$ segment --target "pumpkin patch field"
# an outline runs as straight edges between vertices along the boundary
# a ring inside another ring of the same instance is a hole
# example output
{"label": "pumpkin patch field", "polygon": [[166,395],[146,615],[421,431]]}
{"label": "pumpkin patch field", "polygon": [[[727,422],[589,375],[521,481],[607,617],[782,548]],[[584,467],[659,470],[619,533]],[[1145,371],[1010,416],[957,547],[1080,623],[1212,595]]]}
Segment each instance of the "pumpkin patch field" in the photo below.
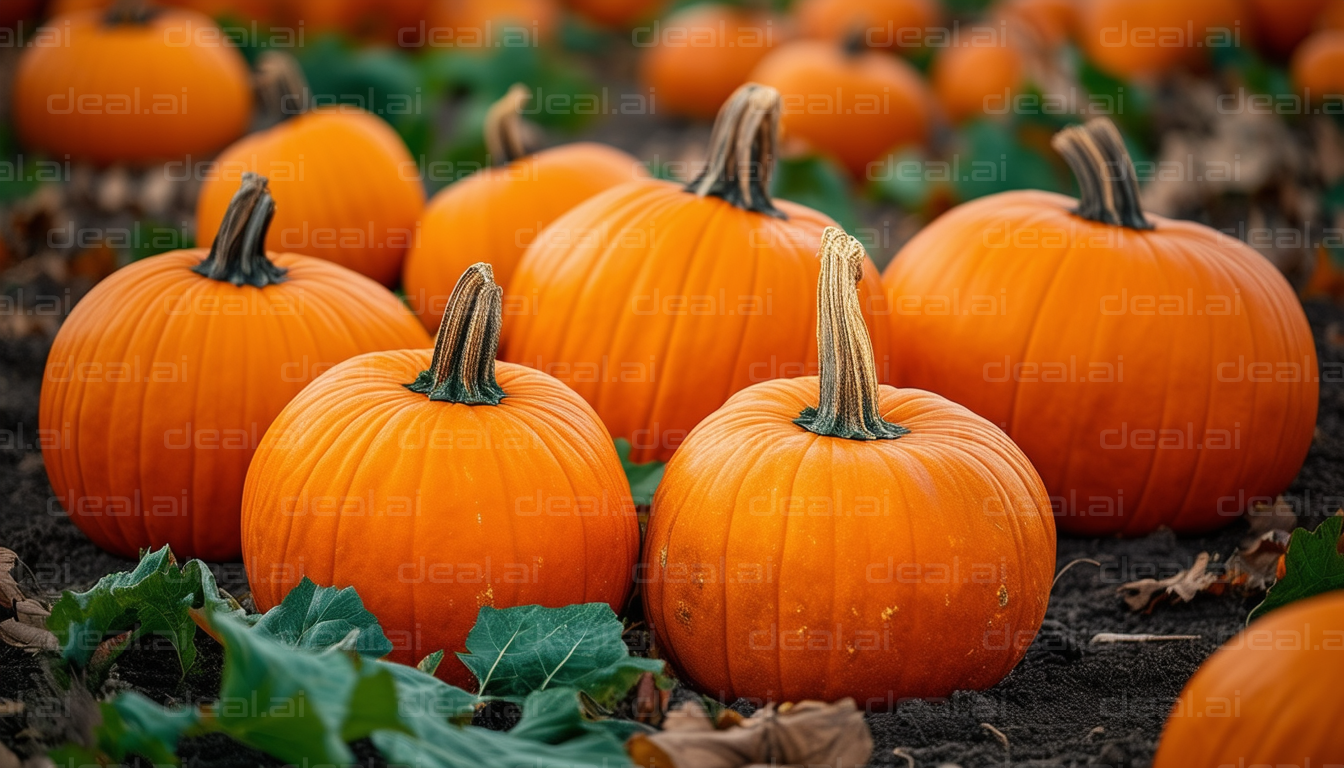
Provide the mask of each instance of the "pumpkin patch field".
{"label": "pumpkin patch field", "polygon": [[775,766],[1224,768],[1344,766],[1344,364],[1344,1],[1321,0],[0,0],[0,768],[340,766],[435,768],[737,768]]}

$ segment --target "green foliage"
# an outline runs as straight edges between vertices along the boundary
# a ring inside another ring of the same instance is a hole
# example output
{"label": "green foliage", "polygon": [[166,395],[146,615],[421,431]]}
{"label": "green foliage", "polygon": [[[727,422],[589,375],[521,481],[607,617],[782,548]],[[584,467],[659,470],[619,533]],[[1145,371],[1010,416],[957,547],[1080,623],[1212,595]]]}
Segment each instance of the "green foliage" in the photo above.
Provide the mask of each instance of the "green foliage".
{"label": "green foliage", "polygon": [[1315,596],[1328,591],[1344,588],[1344,556],[1339,550],[1341,531],[1344,527],[1344,517],[1333,516],[1323,521],[1314,532],[1299,528],[1292,532],[1285,558],[1285,574],[1268,591],[1265,599],[1249,613],[1248,622],[1253,621],[1269,612],[1295,601]]}
{"label": "green foliage", "polygon": [[583,691],[600,704],[608,704],[626,693],[644,672],[660,673],[663,669],[662,661],[631,656],[622,639],[623,625],[609,607],[601,602],[560,607],[522,606],[501,610],[483,606],[466,642],[467,652],[457,654],[479,681],[481,694],[519,700],[533,692],[559,687],[571,687]]}
{"label": "green foliage", "polygon": [[857,228],[858,220],[854,212],[854,203],[849,191],[850,183],[844,172],[829,160],[817,154],[796,158],[785,158],[777,161],[772,192],[773,196],[812,208],[830,216],[847,231],[853,231]]}
{"label": "green foliage", "polygon": [[614,444],[629,483],[634,503],[638,505],[646,505],[651,504],[657,488],[663,476],[665,469],[665,463],[656,461],[639,464],[630,460],[632,445],[624,438],[616,438]]}
{"label": "green foliage", "polygon": [[1010,190],[1031,189],[1062,191],[1066,188],[1052,161],[1036,149],[1024,143],[1013,125],[991,120],[974,120],[963,126],[959,139],[959,150],[950,173],[958,199],[964,201]]}
{"label": "green foliage", "polygon": [[305,576],[285,597],[281,603],[266,614],[255,624],[255,631],[295,648],[324,649],[342,643],[352,632],[356,633],[353,649],[362,655],[377,658],[392,652],[392,644],[385,636],[374,615],[365,609],[352,586],[343,589],[321,588]]}

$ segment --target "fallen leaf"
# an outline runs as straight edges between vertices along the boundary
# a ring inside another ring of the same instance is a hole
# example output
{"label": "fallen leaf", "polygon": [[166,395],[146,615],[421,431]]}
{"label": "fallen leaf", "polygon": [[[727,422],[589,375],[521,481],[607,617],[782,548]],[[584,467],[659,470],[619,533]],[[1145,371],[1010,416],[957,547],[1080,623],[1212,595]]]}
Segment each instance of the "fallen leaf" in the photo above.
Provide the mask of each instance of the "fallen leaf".
{"label": "fallen leaf", "polygon": [[1220,574],[1208,572],[1210,557],[1207,552],[1202,552],[1191,567],[1165,579],[1145,579],[1123,584],[1117,590],[1131,610],[1150,610],[1165,598],[1176,602],[1188,602],[1220,580]]}
{"label": "fallen leaf", "polygon": [[1344,527],[1344,518],[1337,514],[1323,521],[1313,532],[1301,528],[1294,530],[1284,556],[1284,576],[1270,588],[1264,601],[1249,613],[1248,622],[1291,602],[1337,589],[1344,589],[1344,554],[1340,553],[1341,531]]}
{"label": "fallen leaf", "polygon": [[46,605],[36,599],[26,597],[13,575],[13,571],[19,563],[17,553],[5,548],[0,548],[0,639],[10,645],[31,650],[57,650],[56,636],[46,629],[46,620],[50,613]]}
{"label": "fallen leaf", "polygon": [[768,705],[740,723],[718,728],[697,702],[691,701],[669,714],[664,731],[650,735],[636,735],[627,741],[626,748],[634,764],[651,768],[741,768],[754,765],[823,765],[833,768],[866,766],[874,745],[868,727],[853,700],[846,698],[832,704],[808,700],[797,704]]}

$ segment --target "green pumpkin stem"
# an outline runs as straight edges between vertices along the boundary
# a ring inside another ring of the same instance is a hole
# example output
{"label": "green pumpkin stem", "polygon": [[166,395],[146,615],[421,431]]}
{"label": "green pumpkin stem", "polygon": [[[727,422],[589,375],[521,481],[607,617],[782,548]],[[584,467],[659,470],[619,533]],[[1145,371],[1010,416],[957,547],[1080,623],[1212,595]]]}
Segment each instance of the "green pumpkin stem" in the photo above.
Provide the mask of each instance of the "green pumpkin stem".
{"label": "green pumpkin stem", "polygon": [[817,333],[820,368],[820,393],[818,406],[804,409],[794,423],[818,435],[859,440],[895,439],[907,434],[910,430],[884,420],[879,409],[879,386],[870,338],[864,322],[857,287],[862,278],[866,253],[861,243],[838,228],[828,227],[823,234],[819,256],[821,263],[817,302],[818,328]]}
{"label": "green pumpkin stem", "polygon": [[275,209],[275,204],[267,188],[267,178],[253,172],[246,172],[224,215],[208,256],[191,269],[197,273],[209,278],[238,285],[251,285],[259,288],[284,281],[287,270],[272,263],[265,252],[265,240]]}
{"label": "green pumpkin stem", "polygon": [[1109,119],[1100,116],[1081,126],[1071,126],[1060,131],[1052,139],[1051,144],[1064,158],[1073,172],[1080,189],[1079,205],[1072,212],[1091,221],[1140,230],[1150,230],[1154,227],[1145,217],[1141,206],[1136,171],[1119,132]]}
{"label": "green pumpkin stem", "polygon": [[769,191],[774,170],[779,121],[782,108],[780,95],[774,88],[748,82],[737,89],[721,108],[711,134],[706,169],[684,189],[701,197],[709,195],[721,198],[740,208],[784,219],[788,216],[774,206]]}
{"label": "green pumpkin stem", "polygon": [[255,81],[262,114],[267,116],[270,123],[278,123],[288,118],[307,113],[312,107],[308,83],[300,65],[293,55],[279,50],[270,50],[261,54],[257,61]]}
{"label": "green pumpkin stem", "polygon": [[490,107],[485,118],[484,137],[489,155],[496,165],[504,165],[529,155],[523,138],[524,128],[519,112],[530,99],[530,90],[524,85],[516,82],[507,93]]}
{"label": "green pumpkin stem", "polygon": [[430,368],[420,373],[415,381],[404,386],[414,392],[428,395],[430,400],[475,405],[498,405],[506,395],[497,382],[495,371],[495,361],[501,326],[503,290],[494,282],[491,266],[483,262],[472,265],[464,272],[450,296],[440,327]]}

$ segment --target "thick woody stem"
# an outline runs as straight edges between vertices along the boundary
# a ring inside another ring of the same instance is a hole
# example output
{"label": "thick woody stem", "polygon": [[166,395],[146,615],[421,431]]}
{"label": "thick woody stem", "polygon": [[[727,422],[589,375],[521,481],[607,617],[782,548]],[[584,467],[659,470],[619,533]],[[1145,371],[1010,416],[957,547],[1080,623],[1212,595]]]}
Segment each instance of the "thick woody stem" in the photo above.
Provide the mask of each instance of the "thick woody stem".
{"label": "thick woody stem", "polygon": [[497,382],[495,371],[495,359],[499,341],[502,312],[502,290],[494,281],[491,266],[483,262],[472,265],[464,272],[453,290],[441,323],[430,368],[420,373],[415,381],[404,386],[414,392],[428,395],[430,400],[475,405],[498,405],[506,395]]}
{"label": "thick woody stem", "polygon": [[723,199],[738,207],[783,219],[788,217],[775,207],[769,193],[770,184],[774,169],[781,105],[780,95],[774,88],[748,82],[737,89],[721,108],[711,134],[707,166],[704,172],[686,187],[687,191],[700,196],[712,195]]}
{"label": "thick woody stem", "polygon": [[528,155],[523,137],[524,129],[519,112],[530,99],[530,91],[525,85],[518,83],[512,86],[507,93],[490,107],[485,118],[484,137],[490,157],[499,165],[510,163]]}
{"label": "thick woody stem", "polygon": [[804,409],[795,423],[819,435],[860,440],[895,439],[908,433],[908,429],[888,422],[882,417],[879,406],[879,386],[870,339],[861,309],[857,287],[862,279],[866,254],[861,243],[838,228],[830,227],[824,231],[820,250],[821,270],[818,286],[818,347],[820,366],[820,394],[818,406]]}
{"label": "thick woody stem", "polygon": [[262,53],[257,62],[255,79],[257,94],[262,106],[262,112],[276,122],[308,112],[312,108],[308,83],[298,62],[292,55],[281,51],[272,50]]}
{"label": "thick woody stem", "polygon": [[1091,221],[1140,230],[1153,229],[1153,225],[1145,218],[1140,202],[1136,171],[1119,132],[1109,119],[1100,116],[1081,126],[1071,126],[1060,131],[1052,139],[1052,145],[1064,158],[1072,170],[1080,188],[1079,204],[1073,213]]}
{"label": "thick woody stem", "polygon": [[273,264],[265,252],[265,240],[276,207],[267,187],[268,179],[256,173],[248,172],[243,174],[241,185],[229,204],[207,257],[194,267],[193,271],[209,278],[238,285],[261,287],[285,281],[286,270]]}

